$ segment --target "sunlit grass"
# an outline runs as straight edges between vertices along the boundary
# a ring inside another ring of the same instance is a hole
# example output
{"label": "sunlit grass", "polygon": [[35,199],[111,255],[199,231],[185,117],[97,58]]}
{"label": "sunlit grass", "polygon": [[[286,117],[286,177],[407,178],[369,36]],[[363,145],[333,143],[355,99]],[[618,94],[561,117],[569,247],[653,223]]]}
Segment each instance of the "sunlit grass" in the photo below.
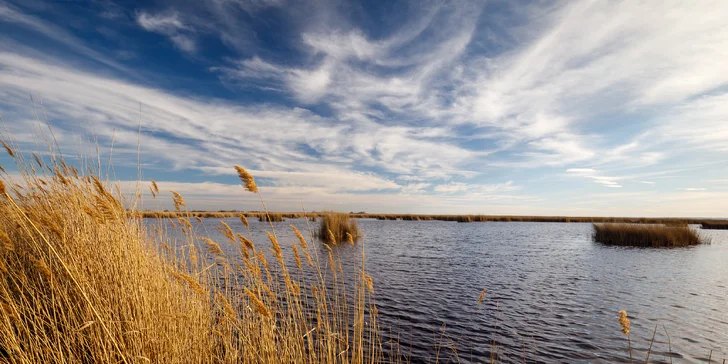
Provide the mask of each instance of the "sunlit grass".
{"label": "sunlit grass", "polygon": [[703,237],[695,230],[684,224],[652,225],[628,224],[608,224],[593,224],[594,231],[593,236],[594,241],[608,245],[626,246],[649,247],[678,247],[696,245],[705,243],[709,243],[709,239]]}
{"label": "sunlit grass", "polygon": [[[28,164],[12,145],[8,145],[22,177],[16,181],[3,174],[0,192],[0,362],[17,363],[327,363],[374,363],[384,361],[372,292],[373,282],[361,267],[345,280],[340,264],[332,254],[320,263],[316,251],[299,232],[300,241],[279,242],[272,224],[267,231],[270,243],[252,243],[248,231],[236,231],[223,222],[218,227],[227,241],[213,241],[194,228],[183,195],[174,193],[174,231],[144,223],[134,209],[138,201],[124,199],[117,184],[106,182],[98,169],[81,169],[66,164],[54,150]],[[285,243],[306,259],[293,267],[285,266],[281,245]],[[270,253],[262,246],[272,246]],[[151,188],[158,193],[156,182]]]}

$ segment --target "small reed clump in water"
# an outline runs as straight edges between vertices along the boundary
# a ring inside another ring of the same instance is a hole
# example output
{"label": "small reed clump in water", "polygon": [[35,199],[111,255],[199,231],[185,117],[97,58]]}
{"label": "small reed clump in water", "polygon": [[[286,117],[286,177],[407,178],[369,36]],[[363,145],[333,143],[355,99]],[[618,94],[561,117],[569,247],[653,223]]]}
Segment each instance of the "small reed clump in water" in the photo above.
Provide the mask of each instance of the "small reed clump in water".
{"label": "small reed clump in water", "polygon": [[701,228],[704,229],[715,229],[728,230],[728,221],[724,221],[716,220],[717,221],[712,221],[708,222],[708,221],[701,223]]}
{"label": "small reed clump in water", "polygon": [[350,218],[349,214],[343,213],[336,213],[332,212],[320,216],[321,220],[318,232],[318,236],[325,242],[335,244],[345,242],[350,242],[358,240],[361,235],[359,231],[356,221]]}
{"label": "small reed clump in water", "polygon": [[271,222],[280,222],[285,221],[284,216],[280,213],[270,213],[270,212],[266,214],[264,213],[259,215],[259,221],[264,222],[270,221]]}
{"label": "small reed clump in water", "polygon": [[703,237],[697,232],[686,225],[650,225],[628,224],[617,224],[608,223],[604,224],[593,224],[594,229],[593,238],[594,241],[608,245],[644,247],[681,247],[709,243],[708,239]]}

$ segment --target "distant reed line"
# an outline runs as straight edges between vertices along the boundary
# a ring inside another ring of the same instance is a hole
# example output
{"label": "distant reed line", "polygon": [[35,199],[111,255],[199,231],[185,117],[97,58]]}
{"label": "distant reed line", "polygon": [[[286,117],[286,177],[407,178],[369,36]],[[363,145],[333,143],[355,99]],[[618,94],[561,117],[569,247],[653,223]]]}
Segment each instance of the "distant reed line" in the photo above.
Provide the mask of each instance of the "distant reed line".
{"label": "distant reed line", "polygon": [[[656,218],[634,217],[599,217],[565,216],[529,216],[507,215],[471,215],[390,214],[360,213],[349,213],[350,218],[366,218],[382,220],[427,221],[479,222],[546,222],[569,223],[619,223],[642,224],[702,224],[703,228],[722,229],[728,229],[728,220],[716,220],[697,218]],[[208,211],[189,211],[190,216],[204,218],[224,218],[244,216],[251,218],[265,219],[265,212],[251,211],[222,211],[218,212]],[[138,211],[142,218],[175,218],[180,217],[181,213],[173,211]],[[316,218],[326,214],[326,212],[311,212],[307,213],[297,212],[276,212],[276,218]]]}

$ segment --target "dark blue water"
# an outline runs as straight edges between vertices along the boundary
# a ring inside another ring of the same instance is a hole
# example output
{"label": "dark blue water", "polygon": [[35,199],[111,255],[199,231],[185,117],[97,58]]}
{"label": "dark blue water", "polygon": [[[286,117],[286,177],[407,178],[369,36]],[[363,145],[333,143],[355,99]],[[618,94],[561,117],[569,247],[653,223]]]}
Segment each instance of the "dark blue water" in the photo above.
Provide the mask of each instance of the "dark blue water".
{"label": "dark blue water", "polygon": [[[593,363],[629,362],[628,344],[617,320],[619,310],[627,310],[632,323],[631,340],[635,362],[643,362],[654,330],[658,326],[649,362],[670,362],[669,355],[675,363],[707,362],[711,351],[713,362],[721,363],[728,355],[728,231],[700,230],[714,240],[711,245],[673,249],[608,247],[591,241],[591,225],[576,223],[462,223],[434,221],[384,221],[361,219],[358,224],[365,237],[357,243],[364,246],[366,270],[373,277],[380,324],[385,330],[384,340],[397,339],[409,361],[414,363],[435,361],[439,345],[439,361],[490,362],[493,340],[502,362]],[[300,218],[274,224],[284,251],[290,256],[293,235],[287,225],[292,224],[306,232],[306,222]],[[346,269],[354,272],[360,261],[360,246],[343,245],[335,249]],[[264,230],[269,224],[250,221],[256,245],[266,244]],[[217,220],[209,219],[199,226],[214,236]],[[243,232],[242,224],[236,219],[225,219],[234,229]],[[483,289],[488,289],[483,303],[478,305],[478,297]],[[671,355],[665,329],[671,338]]]}

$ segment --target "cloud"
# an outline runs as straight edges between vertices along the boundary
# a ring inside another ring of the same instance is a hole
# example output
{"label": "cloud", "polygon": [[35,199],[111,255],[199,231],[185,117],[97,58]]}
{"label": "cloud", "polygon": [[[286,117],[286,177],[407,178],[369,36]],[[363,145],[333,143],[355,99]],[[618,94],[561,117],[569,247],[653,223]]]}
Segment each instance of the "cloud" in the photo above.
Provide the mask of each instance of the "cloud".
{"label": "cloud", "polygon": [[174,12],[152,14],[142,11],[137,14],[136,22],[143,28],[148,31],[158,33],[167,36],[173,44],[182,50],[188,53],[194,53],[197,49],[197,45],[193,37],[193,29],[182,21],[178,13]]}
{"label": "cloud", "polygon": [[[141,117],[142,129],[141,142],[145,163],[151,166],[168,166],[178,171],[190,170],[218,174],[233,174],[232,165],[242,163],[270,185],[289,188],[296,186],[322,188],[329,192],[390,190],[397,191],[420,191],[427,184],[454,176],[474,177],[477,173],[461,168],[481,155],[438,140],[441,133],[424,127],[397,127],[374,124],[345,125],[303,109],[268,105],[242,106],[221,100],[181,97],[160,90],[32,59],[16,54],[0,52],[0,95],[7,106],[5,120],[13,119],[9,130],[24,143],[31,143],[34,139],[34,119],[22,117],[30,112],[26,94],[40,95],[63,148],[75,151],[74,143],[79,134],[93,133],[107,143],[113,138],[115,159],[122,163],[135,164],[139,122]],[[381,170],[405,177],[391,179],[380,176]],[[418,181],[423,184],[411,186],[407,181]]]}
{"label": "cloud", "polygon": [[[535,188],[550,204],[579,208],[592,199],[602,204],[594,211],[620,211],[605,204],[618,202],[642,212],[625,194],[635,192],[643,206],[689,206],[711,212],[706,199],[691,205],[688,197],[699,189],[674,189],[691,181],[678,175],[680,170],[707,182],[728,155],[728,65],[720,61],[728,57],[728,26],[721,15],[728,11],[728,3],[718,1],[689,3],[669,0],[657,3],[581,1],[508,5],[493,8],[465,1],[424,4],[372,20],[357,7],[323,1],[306,4],[282,1],[248,0],[178,3],[173,10],[136,9],[134,28],[162,35],[185,53],[199,53],[202,36],[218,35],[222,52],[184,59],[224,81],[228,89],[204,79],[204,91],[163,89],[175,82],[146,86],[121,64],[97,50],[65,29],[6,5],[0,5],[0,21],[41,35],[94,62],[80,63],[62,53],[49,57],[8,33],[0,47],[0,94],[4,117],[13,133],[30,145],[34,123],[27,95],[41,95],[64,148],[73,148],[74,134],[95,132],[106,145],[115,138],[115,159],[134,165],[139,118],[143,125],[144,165],[156,171],[228,181],[231,164],[243,164],[258,175],[262,185],[284,197],[310,192],[336,202],[335,194],[348,195],[346,201],[374,204],[359,195],[388,196],[412,208],[414,196],[427,195],[423,203],[467,208],[464,200],[494,201],[527,201],[530,211],[548,211],[530,192]],[[598,192],[587,196],[534,185],[533,180],[569,182]],[[609,201],[602,189],[625,200]],[[140,52],[134,63],[151,61]],[[502,176],[511,183],[501,183],[493,176]]]}
{"label": "cloud", "polygon": [[696,192],[697,191],[706,191],[706,189],[704,188],[698,188],[691,187],[687,188],[676,188],[677,190],[688,191]]}
{"label": "cloud", "polygon": [[596,170],[589,168],[570,168],[565,171],[568,173],[572,173],[581,175],[583,174],[590,175],[596,173]]}
{"label": "cloud", "polygon": [[611,188],[620,188],[624,186],[617,181],[623,180],[629,177],[622,177],[606,176],[600,175],[598,171],[594,169],[590,168],[571,168],[566,170],[568,175],[578,177],[591,179],[594,182],[605,186]]}

